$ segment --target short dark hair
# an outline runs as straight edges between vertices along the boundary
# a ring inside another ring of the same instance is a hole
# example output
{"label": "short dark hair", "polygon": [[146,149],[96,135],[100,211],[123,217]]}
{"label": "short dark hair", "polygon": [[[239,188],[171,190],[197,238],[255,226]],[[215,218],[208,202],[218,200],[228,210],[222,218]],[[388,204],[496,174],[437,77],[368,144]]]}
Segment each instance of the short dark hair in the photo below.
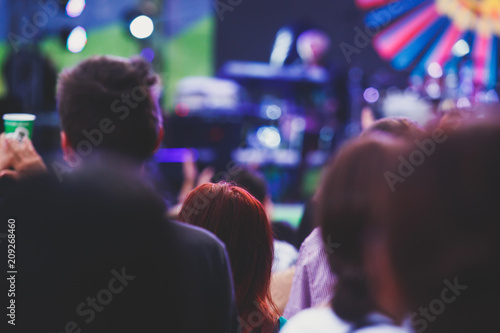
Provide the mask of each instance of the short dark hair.
{"label": "short dark hair", "polygon": [[408,139],[422,139],[425,135],[425,131],[414,121],[408,118],[404,117],[386,117],[380,119],[376,121],[362,132],[361,135],[362,137],[370,135],[375,132],[380,132],[387,133],[391,135],[396,137],[400,137]]}
{"label": "short dark hair", "polygon": [[228,182],[232,183],[245,189],[263,204],[266,197],[268,193],[268,189],[267,184],[263,176],[259,172],[251,170],[245,167],[239,166],[233,170],[233,172],[228,173],[224,180]]}
{"label": "short dark hair", "polygon": [[100,150],[106,150],[142,162],[151,156],[156,146],[162,119],[158,104],[160,80],[158,75],[154,73],[149,63],[141,57],[124,58],[105,56],[95,56],[83,61],[75,67],[63,71],[59,76],[57,91],[57,102],[62,128],[65,133],[71,147],[84,156],[89,155],[93,149]]}

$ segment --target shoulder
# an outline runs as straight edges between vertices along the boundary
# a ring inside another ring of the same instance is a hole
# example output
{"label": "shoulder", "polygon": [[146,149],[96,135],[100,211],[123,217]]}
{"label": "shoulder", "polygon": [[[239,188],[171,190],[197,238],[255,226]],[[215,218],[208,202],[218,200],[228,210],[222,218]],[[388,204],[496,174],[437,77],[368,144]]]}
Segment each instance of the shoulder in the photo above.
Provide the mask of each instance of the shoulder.
{"label": "shoulder", "polygon": [[227,258],[225,244],[213,234],[205,229],[199,227],[176,221],[167,220],[168,231],[173,237],[178,246],[184,252],[185,256],[190,254],[202,258],[207,257],[210,253],[213,257],[216,253],[221,261],[225,262]]}
{"label": "shoulder", "polygon": [[225,248],[223,242],[219,240],[216,236],[207,230],[202,228],[185,223],[176,221],[169,220],[170,228],[174,235],[178,237],[178,239],[186,242],[195,243],[201,242],[203,244],[209,244],[220,247]]}
{"label": "shoulder", "polygon": [[187,243],[191,243],[194,245],[208,245],[225,249],[224,243],[213,234],[209,231],[199,227],[185,223],[176,221],[169,221],[170,227],[171,232],[176,236],[178,241],[181,241]]}
{"label": "shoulder", "polygon": [[322,239],[321,230],[319,227],[316,227],[306,239],[305,239],[300,248],[300,252],[303,253],[313,253],[321,251],[323,247],[323,243]]}
{"label": "shoulder", "polygon": [[[337,316],[330,307],[322,307],[320,308],[312,308],[300,312],[287,322],[283,328],[282,333],[301,333],[305,332],[312,333],[322,333],[335,332],[342,333],[353,332],[351,324],[344,321]],[[412,332],[402,327],[391,325],[389,322],[384,324],[376,325],[356,330],[354,331],[357,333],[410,333]]]}
{"label": "shoulder", "polygon": [[274,248],[275,246],[275,251],[278,250],[286,253],[290,255],[298,255],[298,252],[296,248],[288,242],[276,239],[273,242]]}
{"label": "shoulder", "polygon": [[283,333],[308,332],[312,333],[335,332],[343,332],[348,331],[349,325],[338,318],[334,313],[330,307],[323,307],[319,308],[313,308],[302,311],[297,314],[287,322],[282,331]]}
{"label": "shoulder", "polygon": [[299,251],[299,255],[297,261],[297,267],[304,267],[325,266],[329,270],[327,262],[327,254],[323,242],[322,238],[321,229],[317,226],[311,233],[304,241],[301,246]]}
{"label": "shoulder", "polygon": [[369,327],[356,331],[356,333],[411,333],[411,332],[401,327],[390,325],[381,325],[377,326]]}

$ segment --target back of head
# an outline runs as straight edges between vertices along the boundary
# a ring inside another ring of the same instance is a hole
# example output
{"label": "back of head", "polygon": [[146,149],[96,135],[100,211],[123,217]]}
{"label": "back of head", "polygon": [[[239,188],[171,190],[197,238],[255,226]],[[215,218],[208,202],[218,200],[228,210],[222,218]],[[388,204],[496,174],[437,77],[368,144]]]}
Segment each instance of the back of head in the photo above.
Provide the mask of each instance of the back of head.
{"label": "back of head", "polygon": [[374,202],[376,197],[389,190],[384,180],[384,173],[389,165],[395,160],[398,152],[403,149],[404,143],[392,137],[379,133],[372,133],[371,135],[351,140],[342,146],[331,163],[326,167],[322,184],[317,194],[318,218],[321,227],[331,269],[337,278],[332,302],[333,308],[339,317],[351,322],[358,322],[370,312],[375,310],[376,306],[369,291],[368,285],[363,266],[363,250],[362,241],[365,230],[371,218],[374,208]]}
{"label": "back of head", "polygon": [[260,311],[265,317],[254,328],[261,327],[263,332],[270,332],[278,319],[276,308],[270,297],[269,289],[273,256],[273,238],[270,224],[263,207],[259,201],[244,189],[227,183],[214,183],[203,184],[196,188],[187,196],[179,215],[180,220],[209,230],[225,243],[230,260],[236,294],[236,301],[239,314],[245,321],[249,320],[253,312]]}
{"label": "back of head", "polygon": [[238,167],[232,169],[228,174],[224,181],[236,184],[236,185],[245,189],[263,204],[268,192],[267,185],[265,180],[262,175],[257,172],[244,167]]}
{"label": "back of head", "polygon": [[158,142],[160,128],[162,124],[161,115],[158,104],[160,79],[152,70],[150,64],[142,58],[134,57],[130,59],[105,56],[95,56],[80,63],[76,67],[64,70],[59,77],[57,92],[58,109],[63,130],[72,149],[81,157],[85,157],[97,150],[107,150],[131,159],[142,162],[151,156]]}
{"label": "back of head", "polygon": [[410,140],[421,139],[424,135],[424,130],[415,122],[408,118],[402,117],[388,117],[377,120],[371,126],[367,128],[361,133],[361,137],[365,137],[370,135],[376,132],[380,132],[392,135],[392,136],[405,138]]}
{"label": "back of head", "polygon": [[387,238],[387,254],[395,272],[395,276],[401,290],[403,302],[411,313],[413,323],[418,331],[435,332],[489,332],[498,331],[500,327],[497,320],[500,272],[497,267],[500,259],[500,226],[498,222],[500,214],[500,122],[494,122],[469,125],[448,134],[446,141],[437,146],[436,151],[401,184],[394,194],[384,200],[389,203],[379,219],[385,230],[389,230]]}

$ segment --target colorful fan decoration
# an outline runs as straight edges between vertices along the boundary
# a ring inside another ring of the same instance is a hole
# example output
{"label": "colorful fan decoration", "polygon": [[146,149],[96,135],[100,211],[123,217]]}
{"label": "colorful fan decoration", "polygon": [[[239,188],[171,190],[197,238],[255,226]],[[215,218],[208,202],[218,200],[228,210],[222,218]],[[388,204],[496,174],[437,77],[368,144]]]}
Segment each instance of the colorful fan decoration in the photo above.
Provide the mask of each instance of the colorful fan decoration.
{"label": "colorful fan decoration", "polygon": [[388,60],[395,69],[401,70],[412,69],[412,75],[423,77],[427,75],[435,77],[448,68],[454,68],[458,72],[458,66],[466,63],[470,68],[471,81],[475,89],[488,90],[497,87],[498,39],[500,35],[500,0],[355,0],[358,7],[369,10],[365,19],[366,29],[376,35],[373,40],[373,46],[382,58]]}

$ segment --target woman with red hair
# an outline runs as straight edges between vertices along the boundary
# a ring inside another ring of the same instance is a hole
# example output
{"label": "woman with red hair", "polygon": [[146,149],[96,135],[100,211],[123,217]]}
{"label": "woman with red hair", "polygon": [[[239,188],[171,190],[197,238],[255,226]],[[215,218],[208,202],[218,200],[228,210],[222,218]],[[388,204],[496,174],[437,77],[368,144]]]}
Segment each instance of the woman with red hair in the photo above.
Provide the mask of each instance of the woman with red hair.
{"label": "woman with red hair", "polygon": [[280,314],[270,295],[270,284],[273,255],[273,238],[271,226],[263,207],[261,203],[245,190],[237,186],[223,182],[214,184],[210,183],[204,184],[196,188],[187,196],[179,215],[181,221],[209,230],[225,243],[230,259],[236,294],[236,301],[239,314],[239,332],[277,332],[286,321]]}

